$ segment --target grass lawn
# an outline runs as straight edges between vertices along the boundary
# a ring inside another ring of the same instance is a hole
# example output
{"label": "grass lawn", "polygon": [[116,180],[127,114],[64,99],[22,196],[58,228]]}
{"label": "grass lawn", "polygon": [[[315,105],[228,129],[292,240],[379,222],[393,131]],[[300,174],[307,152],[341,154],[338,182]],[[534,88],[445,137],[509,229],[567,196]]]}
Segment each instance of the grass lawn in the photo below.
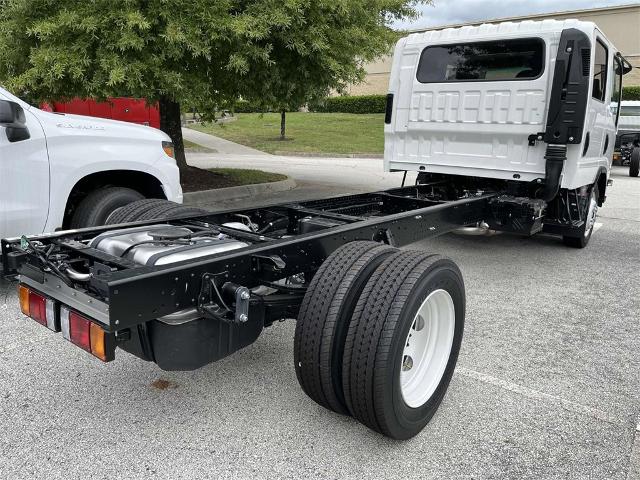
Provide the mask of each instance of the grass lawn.
{"label": "grass lawn", "polygon": [[183,142],[185,150],[195,153],[216,153],[216,150],[206,147],[200,145],[193,142],[187,140],[183,140]]}
{"label": "grass lawn", "polygon": [[280,123],[280,115],[275,113],[261,114],[236,114],[237,120],[221,124],[206,124],[189,126],[191,128],[270,153],[349,154],[382,154],[384,146],[384,114],[305,113],[287,113],[287,140],[279,141]]}

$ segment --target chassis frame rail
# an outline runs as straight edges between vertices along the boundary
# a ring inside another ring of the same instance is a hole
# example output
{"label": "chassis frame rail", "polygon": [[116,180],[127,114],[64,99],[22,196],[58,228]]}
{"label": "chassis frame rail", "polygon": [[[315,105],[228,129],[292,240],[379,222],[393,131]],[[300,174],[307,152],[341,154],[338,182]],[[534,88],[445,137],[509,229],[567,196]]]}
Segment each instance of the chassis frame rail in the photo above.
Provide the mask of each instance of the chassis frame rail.
{"label": "chassis frame rail", "polygon": [[[266,284],[299,274],[312,275],[332,252],[345,243],[358,240],[375,240],[395,246],[401,246],[446,233],[458,228],[476,224],[486,218],[492,193],[457,200],[437,201],[421,198],[421,193],[434,185],[424,184],[385,191],[288,204],[281,204],[249,210],[231,210],[168,220],[148,221],[62,232],[48,235],[29,237],[29,241],[71,253],[100,268],[99,273],[92,275],[91,288],[85,289],[80,284],[68,285],[52,272],[16,238],[2,240],[2,255],[5,275],[20,275],[21,281],[97,320],[109,331],[118,331],[187,309],[201,306],[203,284],[211,279],[248,288]],[[184,261],[164,266],[142,266],[97,250],[89,246],[87,241],[103,232],[150,225],[160,223],[211,228],[250,243],[247,247],[220,254]],[[238,215],[263,216],[272,212],[288,217],[290,225],[304,218],[315,218],[340,222],[335,226],[331,226],[307,233],[274,238],[267,234],[251,233],[220,226]],[[291,306],[298,306],[302,296],[291,292]],[[272,316],[283,315],[282,309],[275,309]]]}

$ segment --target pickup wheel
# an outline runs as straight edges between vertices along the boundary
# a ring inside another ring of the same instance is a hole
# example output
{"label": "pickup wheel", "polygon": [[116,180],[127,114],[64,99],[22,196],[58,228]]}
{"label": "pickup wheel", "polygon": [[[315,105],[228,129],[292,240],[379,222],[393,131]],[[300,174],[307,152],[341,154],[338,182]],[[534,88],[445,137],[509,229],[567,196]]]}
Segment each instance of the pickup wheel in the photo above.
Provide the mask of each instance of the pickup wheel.
{"label": "pickup wheel", "polygon": [[634,148],[630,157],[630,164],[629,177],[638,177],[640,173],[640,147]]}
{"label": "pickup wheel", "polygon": [[563,243],[567,246],[574,248],[585,248],[588,244],[592,235],[595,225],[597,216],[598,206],[599,190],[596,182],[591,189],[587,204],[584,209],[586,213],[586,219],[582,227],[577,231],[577,235],[569,236],[567,235],[563,236]]}
{"label": "pickup wheel", "polygon": [[345,403],[342,384],[342,362],[345,340],[351,317],[361,292],[373,271],[388,257],[398,251],[395,248],[374,242],[358,241],[349,243],[339,248],[325,260],[311,281],[300,308],[295,331],[294,356],[295,371],[300,385],[306,394],[321,406],[341,414],[349,414]]}
{"label": "pickup wheel", "polygon": [[144,199],[132,203],[116,210],[107,220],[106,224],[109,225],[133,222],[142,214],[154,208],[167,202],[166,200],[158,199]]}
{"label": "pickup wheel", "polygon": [[121,187],[107,187],[95,191],[86,196],[79,204],[74,212],[70,222],[70,228],[81,228],[105,225],[110,216],[117,210],[126,205],[144,198],[142,194],[132,189]]}
{"label": "pickup wheel", "polygon": [[411,251],[403,251],[387,258],[373,273],[357,303],[348,331],[343,360],[343,383],[346,402],[352,415],[369,428],[395,439],[408,439],[419,433],[432,418],[444,397],[456,365],[463,335],[465,311],[465,291],[461,272],[454,262],[446,257]]}

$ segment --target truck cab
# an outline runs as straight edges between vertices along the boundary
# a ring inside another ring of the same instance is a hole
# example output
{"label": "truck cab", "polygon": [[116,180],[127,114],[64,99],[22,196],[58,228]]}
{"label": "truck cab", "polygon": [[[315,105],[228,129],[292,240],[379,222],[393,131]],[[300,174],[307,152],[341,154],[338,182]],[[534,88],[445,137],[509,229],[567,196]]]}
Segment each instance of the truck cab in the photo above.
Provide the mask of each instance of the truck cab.
{"label": "truck cab", "polygon": [[[395,51],[389,90],[385,131],[385,167],[387,171],[419,171],[421,178],[440,178],[454,182],[463,179],[486,179],[482,185],[502,188],[514,198],[527,198],[532,200],[524,210],[546,218],[526,233],[535,233],[544,227],[568,237],[584,235],[584,226],[591,230],[587,217],[595,218],[595,209],[605,201],[619,115],[611,105],[620,102],[622,77],[631,67],[596,25],[590,22],[547,20],[460,27],[413,34],[398,41]],[[568,211],[574,201],[581,205],[577,212]],[[514,212],[504,204],[506,217]],[[593,195],[597,205],[593,208],[590,199]]]}
{"label": "truck cab", "polygon": [[182,203],[182,191],[179,179],[179,170],[173,157],[171,140],[167,135],[157,129],[121,122],[76,115],[69,115],[47,112],[32,106],[0,87],[0,217],[0,237],[6,237],[47,232],[62,228],[78,228],[102,224],[117,209],[131,202],[145,198],[157,198]]}

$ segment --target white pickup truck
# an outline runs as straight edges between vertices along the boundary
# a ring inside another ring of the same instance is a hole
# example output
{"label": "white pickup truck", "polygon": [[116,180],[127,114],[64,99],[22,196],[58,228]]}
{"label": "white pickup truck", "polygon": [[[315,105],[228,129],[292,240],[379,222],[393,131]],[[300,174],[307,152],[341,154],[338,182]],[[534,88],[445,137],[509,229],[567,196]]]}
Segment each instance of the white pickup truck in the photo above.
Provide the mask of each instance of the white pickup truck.
{"label": "white pickup truck", "polygon": [[119,207],[144,198],[159,198],[181,203],[182,197],[178,168],[172,155],[173,147],[169,136],[159,130],[129,123],[75,115],[65,115],[46,112],[30,105],[0,87],[0,238],[5,237],[54,231],[59,228],[78,228],[104,224],[109,216]]}

